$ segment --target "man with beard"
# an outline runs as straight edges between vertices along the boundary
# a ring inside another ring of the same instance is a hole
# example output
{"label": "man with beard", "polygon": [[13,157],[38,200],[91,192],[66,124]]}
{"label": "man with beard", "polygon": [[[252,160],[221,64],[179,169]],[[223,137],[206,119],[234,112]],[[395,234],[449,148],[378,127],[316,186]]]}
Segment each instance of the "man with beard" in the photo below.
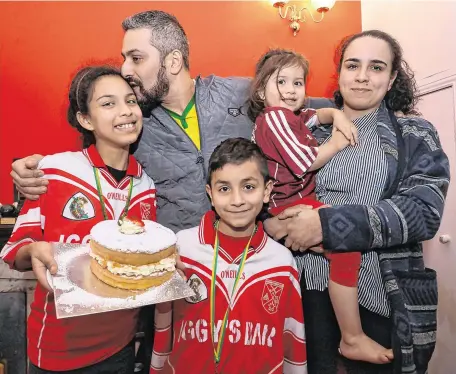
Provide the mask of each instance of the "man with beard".
{"label": "man with beard", "polygon": [[224,139],[235,136],[250,138],[252,131],[252,124],[245,113],[243,106],[246,102],[250,80],[245,78],[222,78],[214,76],[192,79],[189,70],[189,45],[185,32],[175,17],[161,11],[148,11],[128,17],[122,25],[125,32],[122,50],[122,54],[125,60],[122,66],[122,74],[132,86],[139,101],[143,106],[144,120],[144,130],[135,155],[157,185],[158,222],[176,231],[198,225],[200,219],[210,206],[205,189],[205,184],[209,158],[214,148]]}
{"label": "man with beard", "polygon": [[[156,185],[157,216],[158,222],[176,231],[200,225],[200,219],[211,206],[205,190],[209,158],[215,147],[227,138],[236,137],[251,138],[253,124],[248,117],[245,106],[249,92],[250,79],[237,77],[223,78],[212,75],[208,77],[192,79],[189,70],[189,43],[184,30],[175,17],[163,11],[154,10],[138,13],[124,20],[122,26],[125,32],[122,49],[123,61],[122,74],[133,88],[142,107],[144,118],[142,134],[134,154]],[[36,169],[42,156],[34,155],[14,162],[11,174],[19,191],[30,199],[36,199],[46,191],[47,180],[41,178],[42,172]],[[152,331],[150,317],[141,330],[146,332],[146,344],[141,345],[145,356],[142,360],[148,368],[150,362],[152,338],[147,332]],[[35,263],[44,272],[56,264],[50,253],[35,259]],[[329,100],[312,101],[312,108],[331,105]],[[153,316],[153,311],[147,307],[143,309],[143,316]]]}

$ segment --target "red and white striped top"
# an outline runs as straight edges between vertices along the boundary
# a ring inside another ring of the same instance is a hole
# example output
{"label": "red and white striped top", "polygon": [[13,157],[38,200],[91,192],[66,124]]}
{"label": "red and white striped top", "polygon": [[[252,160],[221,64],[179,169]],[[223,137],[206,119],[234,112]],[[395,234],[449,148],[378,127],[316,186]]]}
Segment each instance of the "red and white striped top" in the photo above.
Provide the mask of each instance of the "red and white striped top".
{"label": "red and white striped top", "polygon": [[318,144],[308,127],[319,122],[314,109],[304,109],[298,116],[288,109],[279,107],[268,107],[257,117],[253,132],[252,139],[262,150],[266,156],[270,175],[274,178],[274,186],[270,201],[272,207],[278,207],[292,203],[304,197],[315,197],[315,178],[316,172],[307,172],[318,155]]}

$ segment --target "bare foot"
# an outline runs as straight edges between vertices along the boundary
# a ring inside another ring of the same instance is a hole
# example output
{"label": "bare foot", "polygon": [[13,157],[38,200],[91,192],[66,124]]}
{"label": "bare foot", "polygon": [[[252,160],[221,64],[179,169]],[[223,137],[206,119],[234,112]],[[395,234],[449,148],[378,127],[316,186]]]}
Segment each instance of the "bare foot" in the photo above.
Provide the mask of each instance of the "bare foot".
{"label": "bare foot", "polygon": [[360,334],[349,338],[342,339],[340,343],[340,351],[341,355],[351,360],[364,361],[376,364],[385,364],[391,362],[394,357],[391,349],[387,349],[382,346],[364,334]]}

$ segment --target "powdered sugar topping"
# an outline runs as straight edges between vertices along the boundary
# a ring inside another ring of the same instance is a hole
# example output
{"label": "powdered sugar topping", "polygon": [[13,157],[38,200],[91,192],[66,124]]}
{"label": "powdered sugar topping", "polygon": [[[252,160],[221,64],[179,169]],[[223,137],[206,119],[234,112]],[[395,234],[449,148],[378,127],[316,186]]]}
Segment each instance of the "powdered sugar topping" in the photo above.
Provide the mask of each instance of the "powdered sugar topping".
{"label": "powdered sugar topping", "polygon": [[119,251],[129,253],[155,253],[172,246],[176,244],[177,238],[173,231],[155,222],[144,220],[144,225],[145,231],[134,235],[126,235],[119,231],[118,222],[113,220],[106,220],[98,223],[93,227],[90,233],[91,239],[108,248],[115,251]]}

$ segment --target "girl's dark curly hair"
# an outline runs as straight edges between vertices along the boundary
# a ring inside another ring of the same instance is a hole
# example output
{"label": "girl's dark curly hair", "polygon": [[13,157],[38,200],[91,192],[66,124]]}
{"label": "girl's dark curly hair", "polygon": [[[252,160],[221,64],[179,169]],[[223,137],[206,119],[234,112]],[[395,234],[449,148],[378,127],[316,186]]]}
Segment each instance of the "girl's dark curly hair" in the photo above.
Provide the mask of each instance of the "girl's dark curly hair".
{"label": "girl's dark curly hair", "polygon": [[[297,66],[302,68],[304,73],[304,82],[306,82],[309,71],[309,63],[305,57],[294,51],[283,49],[272,49],[261,56],[255,67],[255,76],[250,87],[250,92],[248,102],[248,108],[247,112],[250,119],[254,122],[256,118],[265,108],[264,92],[269,79],[277,70],[279,71],[278,76],[282,69],[292,66]],[[277,88],[280,94],[280,91],[277,82]]]}
{"label": "girl's dark curly hair", "polygon": [[[403,58],[403,52],[399,43],[391,35],[379,30],[368,30],[351,36],[344,39],[336,51],[335,59],[338,75],[340,73],[345,52],[349,45],[355,40],[364,37],[369,37],[384,40],[389,46],[393,57],[392,64],[392,73],[397,72],[397,76],[391,88],[386,94],[384,99],[387,107],[395,112],[399,111],[406,115],[410,114],[419,116],[419,112],[414,108],[418,102],[416,80],[415,82],[414,74],[407,63]],[[343,107],[343,98],[338,88],[334,93],[335,104],[339,107]]]}
{"label": "girl's dark curly hair", "polygon": [[88,114],[89,110],[89,103],[92,97],[95,81],[104,76],[118,76],[123,79],[118,69],[110,66],[96,66],[94,67],[86,67],[81,69],[72,80],[69,91],[69,105],[67,111],[67,120],[71,126],[81,133],[83,148],[87,148],[91,145],[96,143],[93,132],[82,127],[78,121],[77,114],[79,112],[84,115]]}

